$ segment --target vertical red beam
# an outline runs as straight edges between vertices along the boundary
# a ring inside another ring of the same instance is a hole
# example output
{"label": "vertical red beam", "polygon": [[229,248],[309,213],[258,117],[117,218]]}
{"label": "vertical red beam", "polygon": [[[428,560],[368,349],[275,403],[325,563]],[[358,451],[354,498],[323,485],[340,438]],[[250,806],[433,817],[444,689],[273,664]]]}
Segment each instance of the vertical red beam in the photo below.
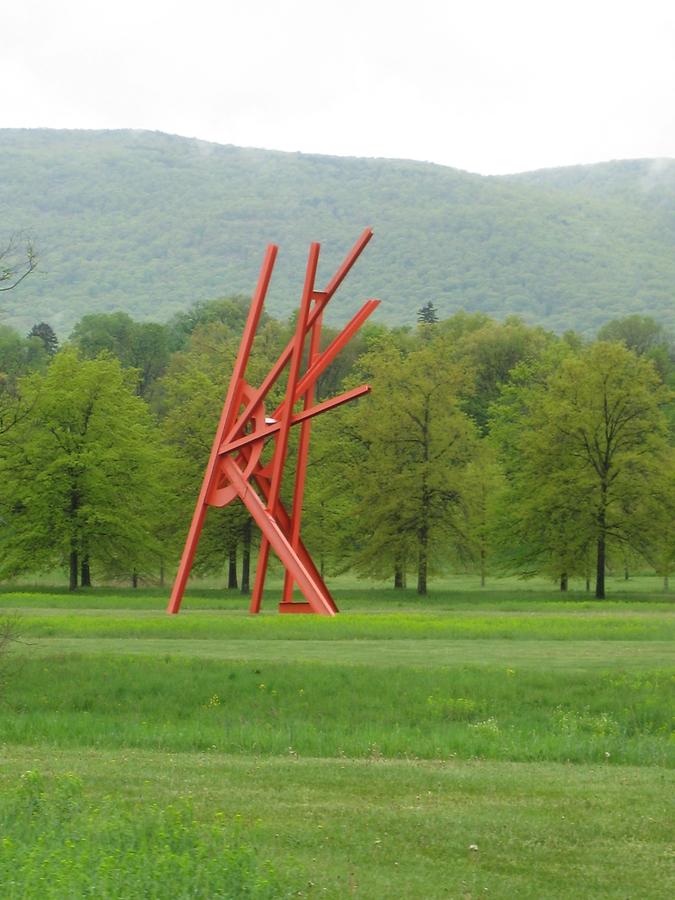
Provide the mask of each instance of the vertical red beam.
{"label": "vertical red beam", "polygon": [[[311,427],[311,422],[309,419],[301,423],[292,506],[290,541],[295,553],[298,550],[302,512]],[[308,363],[309,369],[319,355],[322,320],[321,313],[312,325]],[[293,580],[288,569],[285,574],[282,603],[292,603],[293,585]],[[314,401],[316,381],[311,381],[304,395],[303,410],[309,409]]]}
{"label": "vertical red beam", "polygon": [[[307,330],[319,256],[320,245],[314,241],[310,246],[305,279],[296,329],[292,345],[285,402],[281,414],[280,428],[276,440],[272,468],[270,490],[265,509],[273,513],[279,497],[286,458],[296,389]],[[256,574],[250,608],[252,612],[258,612],[261,604],[269,555],[269,542],[263,533],[257,564]]]}
{"label": "vertical red beam", "polygon": [[225,436],[231,428],[237,414],[240,396],[239,391],[258,326],[278,249],[277,245],[269,245],[263,261],[256,289],[252,298],[234,369],[207,465],[196,505],[166,613],[174,614],[178,612],[199,540],[207,508],[206,501],[212,486],[217,470],[219,448]]}
{"label": "vertical red beam", "polygon": [[262,535],[257,561],[254,582],[249,609],[250,613],[255,614],[259,613],[261,605],[263,592],[269,558],[269,541]]}

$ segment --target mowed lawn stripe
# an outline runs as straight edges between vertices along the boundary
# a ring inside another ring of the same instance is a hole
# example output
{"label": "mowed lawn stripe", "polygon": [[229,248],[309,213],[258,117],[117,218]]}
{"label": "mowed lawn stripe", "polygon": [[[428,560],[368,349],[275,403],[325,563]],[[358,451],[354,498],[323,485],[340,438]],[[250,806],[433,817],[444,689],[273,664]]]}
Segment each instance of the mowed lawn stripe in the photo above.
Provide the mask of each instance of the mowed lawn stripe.
{"label": "mowed lawn stripe", "polygon": [[300,640],[333,642],[343,640],[458,640],[503,639],[540,641],[656,641],[675,640],[675,617],[647,615],[564,616],[483,614],[466,615],[442,614],[348,614],[331,619],[321,617],[268,615],[255,618],[242,613],[190,613],[169,617],[160,612],[113,611],[90,614],[64,610],[59,613],[37,614],[32,609],[6,608],[7,615],[16,617],[18,630],[27,637],[165,638],[169,639]]}
{"label": "mowed lawn stripe", "polygon": [[16,646],[15,653],[47,656],[72,653],[92,655],[98,654],[164,656],[260,662],[318,662],[349,665],[439,667],[463,665],[510,666],[550,669],[636,669],[669,667],[675,664],[675,647],[671,641],[533,640],[492,639],[454,640],[415,639],[401,640],[287,640],[281,639],[235,640],[227,638],[174,639],[137,637],[122,638],[100,637],[28,637]]}

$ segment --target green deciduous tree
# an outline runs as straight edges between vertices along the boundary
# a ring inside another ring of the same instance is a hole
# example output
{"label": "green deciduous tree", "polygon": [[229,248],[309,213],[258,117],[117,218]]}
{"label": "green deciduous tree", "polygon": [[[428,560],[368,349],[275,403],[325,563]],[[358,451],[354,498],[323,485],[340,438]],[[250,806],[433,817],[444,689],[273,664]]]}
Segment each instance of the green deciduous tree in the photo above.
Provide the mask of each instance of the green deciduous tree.
{"label": "green deciduous tree", "polygon": [[356,563],[365,573],[380,574],[387,564],[390,572],[413,567],[417,570],[417,593],[426,594],[429,572],[445,563],[450,548],[467,541],[466,528],[466,485],[463,477],[476,445],[475,427],[460,407],[459,394],[465,387],[465,374],[458,366],[448,363],[446,341],[432,339],[407,353],[390,340],[382,342],[362,358],[361,366],[372,385],[373,393],[359,408],[359,421],[364,447],[362,458],[354,473],[354,484],[359,497],[358,514],[361,548]]}
{"label": "green deciduous tree", "polygon": [[112,356],[83,361],[72,348],[57,354],[46,373],[29,375],[19,383],[20,395],[30,411],[3,446],[0,539],[0,571],[5,577],[67,564],[71,590],[78,586],[79,566],[83,560],[102,574],[117,575],[144,572],[156,568],[158,549],[156,537],[157,517],[163,503],[161,478],[164,460],[146,404],[134,394],[135,383]]}
{"label": "green deciduous tree", "polygon": [[507,449],[507,468],[511,486],[505,523],[506,540],[521,544],[522,565],[553,567],[563,576],[584,568],[591,547],[595,558],[595,596],[600,599],[605,597],[605,572],[609,553],[631,547],[637,549],[656,538],[646,510],[653,508],[662,492],[672,450],[668,445],[666,424],[662,409],[669,396],[652,364],[618,344],[599,342],[576,355],[570,354],[542,381],[533,380],[511,394],[502,414],[509,424],[499,432]]}
{"label": "green deciduous tree", "polygon": [[102,352],[108,352],[117,357],[123,366],[137,369],[139,374],[137,385],[139,395],[146,397],[153,383],[165,372],[169,359],[169,331],[167,326],[152,322],[135,322],[127,313],[117,312],[109,314],[89,314],[84,316],[75,327],[70,338],[84,356],[91,359],[95,358]]}
{"label": "green deciduous tree", "polygon": [[[497,399],[503,386],[507,383],[510,373],[519,362],[537,360],[554,338],[541,328],[528,326],[516,317],[509,317],[503,324],[481,317],[469,317],[462,314],[441,324],[450,337],[454,330],[458,335],[449,344],[450,352],[455,360],[472,371],[474,375],[466,408],[482,432],[489,429],[489,406]],[[474,327],[481,319],[485,319],[480,327]],[[452,322],[454,318],[460,319],[457,323]]]}
{"label": "green deciduous tree", "polygon": [[464,567],[479,572],[481,587],[485,587],[487,575],[494,568],[495,546],[495,525],[498,507],[506,488],[505,479],[493,449],[484,439],[476,446],[473,458],[466,468],[464,478],[467,541],[459,543],[460,559]]}

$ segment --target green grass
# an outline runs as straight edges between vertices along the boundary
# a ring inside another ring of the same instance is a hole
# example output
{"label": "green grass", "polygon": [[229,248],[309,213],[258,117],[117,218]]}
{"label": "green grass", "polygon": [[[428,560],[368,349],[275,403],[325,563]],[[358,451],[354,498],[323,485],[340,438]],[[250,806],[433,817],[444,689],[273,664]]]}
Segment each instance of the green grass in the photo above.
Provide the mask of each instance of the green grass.
{"label": "green grass", "polygon": [[17,681],[0,712],[0,733],[10,743],[153,748],[171,751],[205,750],[228,753],[284,754],[291,748],[304,757],[329,757],[339,753],[358,759],[378,754],[388,758],[477,758],[665,765],[673,762],[669,737],[671,721],[666,696],[673,697],[675,678],[665,671],[609,672],[458,666],[392,667],[383,672],[369,665],[304,662],[259,663],[195,658],[66,654],[39,658],[22,657]]}
{"label": "green grass", "polygon": [[[23,637],[5,663],[0,721],[0,885],[11,870],[24,872],[13,896],[48,896],[34,879],[68,887],[54,896],[123,896],[122,884],[134,885],[128,896],[155,896],[147,884],[170,885],[174,896],[296,896],[444,898],[668,897],[668,802],[673,793],[673,606],[649,591],[601,604],[540,589],[516,596],[512,587],[472,594],[462,585],[438,591],[423,609],[413,593],[356,589],[345,580],[339,604],[348,612],[333,619],[274,615],[247,616],[241,596],[207,591],[190,596],[180,616],[164,615],[165,592],[10,590],[0,595],[0,608],[15,616]],[[36,815],[26,813],[33,776],[43,797]],[[63,820],[63,797],[76,783],[77,797]],[[113,859],[121,881],[107,883],[106,858]],[[240,878],[241,886],[221,888],[221,878]],[[184,882],[169,882],[168,870],[179,870]],[[151,835],[176,834],[162,844]],[[133,853],[142,845],[143,868]]]}
{"label": "green grass", "polygon": [[191,804],[184,801],[158,808],[157,803],[123,804],[111,796],[93,801],[84,796],[82,779],[67,772],[47,781],[35,770],[24,771],[13,789],[0,796],[0,821],[3,833],[0,843],[0,882],[5,900],[20,900],[27,897],[53,898],[78,897],[106,898],[135,897],[171,898],[182,897],[243,898],[266,900],[290,895],[267,866],[260,866],[252,849],[243,844],[235,828],[226,828],[221,816],[209,823],[197,822]]}
{"label": "green grass", "polygon": [[[446,763],[396,760],[305,759],[289,755],[270,757],[95,749],[62,749],[9,746],[3,751],[1,780],[12,791],[27,764],[44,773],[48,783],[76,770],[83,783],[85,800],[94,808],[107,793],[124,809],[143,807],[168,809],[188,799],[198,828],[218,820],[239,822],[241,840],[254,848],[258,860],[271,860],[303,897],[422,898],[426,900],[455,900],[484,897],[525,900],[557,898],[670,898],[672,894],[670,803],[674,778],[662,769],[475,761]],[[146,857],[147,867],[153,872],[152,857]]]}
{"label": "green grass", "polygon": [[163,655],[193,658],[281,663],[291,661],[338,663],[345,666],[366,665],[373,667],[432,667],[468,664],[482,666],[538,668],[571,670],[592,669],[629,671],[670,666],[673,662],[673,643],[668,641],[536,640],[497,640],[493,639],[453,640],[358,639],[350,640],[227,639],[157,638],[92,638],[58,637],[31,638],[16,649],[22,654],[48,656],[73,653],[152,656]]}

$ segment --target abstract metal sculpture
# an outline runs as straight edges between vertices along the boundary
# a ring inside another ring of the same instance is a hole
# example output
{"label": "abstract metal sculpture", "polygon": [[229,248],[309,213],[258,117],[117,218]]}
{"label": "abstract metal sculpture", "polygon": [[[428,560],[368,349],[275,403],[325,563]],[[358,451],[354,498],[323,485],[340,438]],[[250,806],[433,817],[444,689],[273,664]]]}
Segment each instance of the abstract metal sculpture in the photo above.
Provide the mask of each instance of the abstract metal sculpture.
{"label": "abstract metal sculpture", "polygon": [[[311,243],[295,334],[258,389],[251,386],[244,377],[278,249],[274,244],[268,247],[252,300],[229,387],[167,610],[171,614],[178,613],[208,506],[223,507],[239,497],[261,530],[262,536],[250,609],[255,614],[260,608],[271,546],[286,570],[280,611],[334,615],[338,610],[300,535],[305,479],[309,446],[311,418],[369,392],[367,384],[316,404],[314,397],[316,381],[380,303],[369,299],[333,341],[322,351],[320,347],[322,316],[326,306],[373,235],[370,229],[365,230],[324,290],[315,289],[320,244]],[[280,497],[284,467],[287,460],[290,427],[300,424],[300,431],[292,506],[287,512]],[[284,400],[270,416],[265,413],[264,399],[288,364],[288,377]],[[272,458],[266,465],[260,461],[264,446],[269,439],[274,442]],[[293,601],[295,583],[306,600]],[[301,370],[308,335],[309,344],[304,375]],[[300,401],[303,409],[293,411]]]}

